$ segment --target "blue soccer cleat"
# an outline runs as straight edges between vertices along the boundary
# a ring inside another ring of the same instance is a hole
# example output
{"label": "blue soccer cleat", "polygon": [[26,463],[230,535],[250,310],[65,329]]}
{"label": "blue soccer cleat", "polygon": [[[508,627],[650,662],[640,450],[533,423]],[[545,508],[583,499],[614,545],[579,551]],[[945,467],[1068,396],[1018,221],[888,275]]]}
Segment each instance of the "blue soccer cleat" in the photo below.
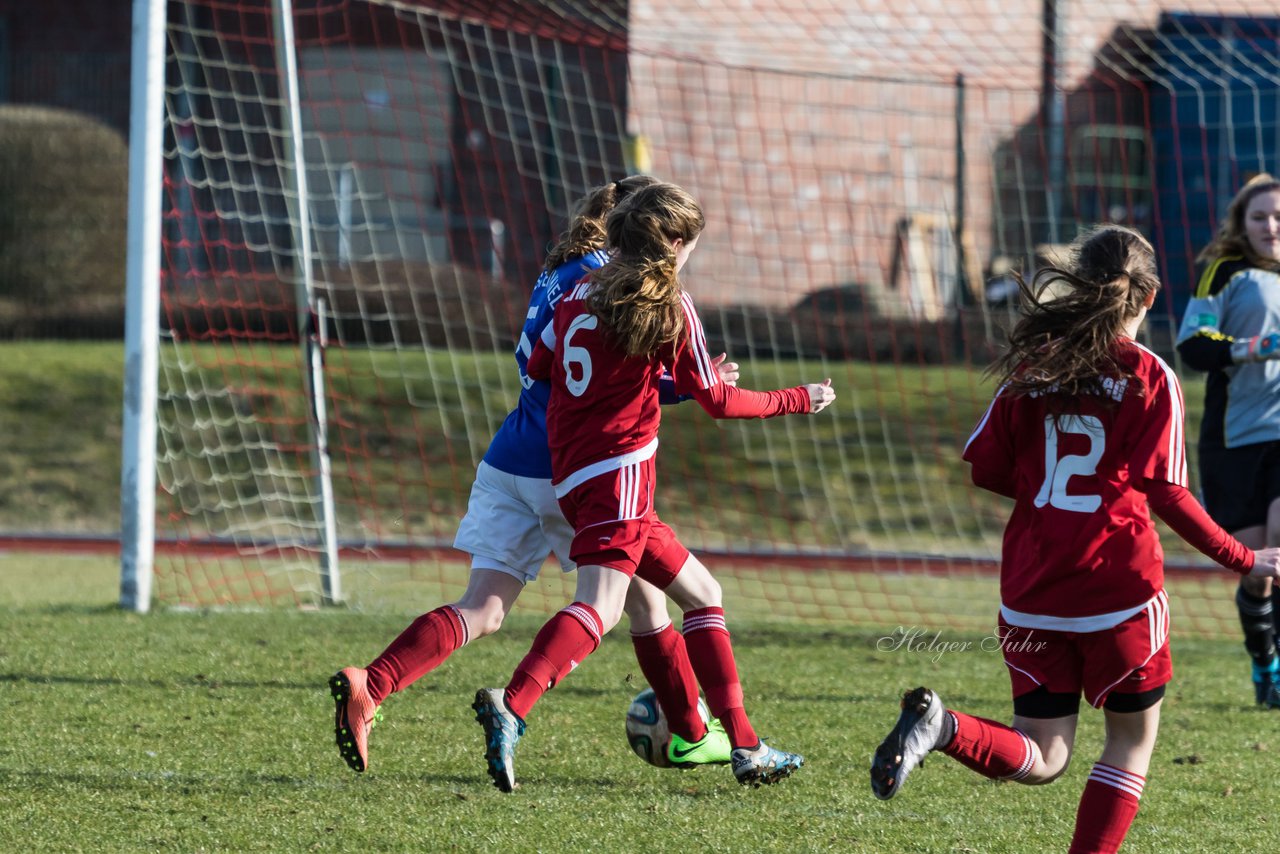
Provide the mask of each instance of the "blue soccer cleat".
{"label": "blue soccer cleat", "polygon": [[505,691],[501,689],[481,689],[476,695],[472,706],[476,713],[476,719],[485,729],[485,754],[488,772],[498,789],[508,793],[513,791],[516,785],[514,773],[514,756],[515,748],[526,729],[524,721],[509,711],[505,703]]}
{"label": "blue soccer cleat", "polygon": [[756,787],[775,783],[789,776],[804,764],[803,756],[778,750],[760,741],[755,748],[735,748],[732,752],[731,762],[734,775],[740,784]]}
{"label": "blue soccer cleat", "polygon": [[1256,663],[1252,665],[1252,675],[1255,692],[1255,700],[1257,704],[1270,708],[1280,709],[1280,657],[1274,657],[1268,667],[1259,667]]}

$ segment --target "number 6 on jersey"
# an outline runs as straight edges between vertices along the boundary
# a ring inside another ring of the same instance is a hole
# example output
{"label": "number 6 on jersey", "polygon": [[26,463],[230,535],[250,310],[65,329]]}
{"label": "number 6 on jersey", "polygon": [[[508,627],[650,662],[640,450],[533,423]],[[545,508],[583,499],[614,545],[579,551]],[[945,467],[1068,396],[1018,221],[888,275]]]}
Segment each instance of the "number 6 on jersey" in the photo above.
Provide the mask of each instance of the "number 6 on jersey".
{"label": "number 6 on jersey", "polygon": [[[589,385],[592,375],[592,364],[590,351],[586,348],[572,345],[573,336],[582,329],[593,330],[598,327],[598,318],[592,314],[580,314],[573,319],[565,335],[562,361],[566,374],[566,387],[573,396],[581,397]],[[575,378],[574,364],[580,365],[580,376]]]}

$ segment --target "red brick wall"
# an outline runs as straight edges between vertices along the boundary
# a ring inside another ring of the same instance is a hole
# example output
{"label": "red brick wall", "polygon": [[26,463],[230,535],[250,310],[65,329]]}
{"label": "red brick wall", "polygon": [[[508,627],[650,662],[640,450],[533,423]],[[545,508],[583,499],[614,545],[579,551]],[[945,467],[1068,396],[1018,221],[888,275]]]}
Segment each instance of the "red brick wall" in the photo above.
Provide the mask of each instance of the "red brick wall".
{"label": "red brick wall", "polygon": [[[707,207],[711,231],[690,268],[690,285],[704,300],[791,303],[815,288],[855,281],[888,287],[895,302],[903,302],[909,276],[900,271],[912,254],[897,240],[904,220],[952,224],[958,208],[955,173],[957,74],[966,78],[964,203],[972,269],[981,269],[994,255],[1025,251],[1016,238],[1018,218],[1043,216],[1043,176],[1027,176],[1028,194],[1011,209],[996,211],[992,164],[1018,128],[1039,121],[1043,0],[698,0],[630,0],[628,37],[630,50],[629,131],[648,137],[653,171],[691,187]],[[122,130],[127,130],[131,0],[0,0],[8,40],[3,62],[6,100],[68,107],[93,114]],[[1074,0],[1062,3],[1060,86],[1074,90],[1093,73],[1100,47],[1129,28],[1150,27],[1168,3],[1145,0]],[[1274,3],[1250,0],[1187,0],[1183,8],[1211,13],[1276,15]]]}
{"label": "red brick wall", "polygon": [[[655,172],[686,184],[705,203],[710,231],[690,267],[690,287],[705,300],[786,303],[814,288],[854,281],[890,287],[891,303],[905,301],[906,276],[890,281],[901,245],[895,238],[904,217],[950,223],[956,211],[956,75],[963,74],[967,83],[964,126],[966,231],[973,242],[971,269],[983,267],[995,255],[1028,248],[1005,245],[1010,226],[995,229],[992,163],[1019,127],[1040,121],[1043,0],[771,0],[632,0],[630,23],[631,74],[630,131],[648,137]],[[1063,9],[1059,86],[1074,91],[1093,74],[1100,48],[1127,29],[1152,27],[1168,2],[1095,0],[1057,4]],[[1179,8],[1208,13],[1277,15],[1274,3],[1249,0],[1190,1]],[[1026,217],[1043,217],[1043,177],[1029,176]],[[1025,212],[1005,210],[1006,221]]]}

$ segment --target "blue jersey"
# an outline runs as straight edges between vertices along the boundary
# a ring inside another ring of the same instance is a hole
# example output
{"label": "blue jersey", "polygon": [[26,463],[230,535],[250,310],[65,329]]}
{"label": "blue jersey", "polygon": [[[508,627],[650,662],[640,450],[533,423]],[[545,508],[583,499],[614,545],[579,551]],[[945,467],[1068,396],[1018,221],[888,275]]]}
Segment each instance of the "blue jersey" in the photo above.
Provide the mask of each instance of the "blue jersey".
{"label": "blue jersey", "polygon": [[504,472],[518,476],[550,480],[552,476],[551,463],[546,424],[546,411],[552,385],[546,380],[536,381],[529,378],[526,372],[528,358],[546,326],[551,323],[556,305],[564,294],[592,270],[601,267],[609,258],[604,251],[595,251],[583,257],[570,260],[552,271],[541,274],[534,288],[515,354],[520,373],[522,390],[516,407],[507,417],[493,438],[484,458],[486,463]]}

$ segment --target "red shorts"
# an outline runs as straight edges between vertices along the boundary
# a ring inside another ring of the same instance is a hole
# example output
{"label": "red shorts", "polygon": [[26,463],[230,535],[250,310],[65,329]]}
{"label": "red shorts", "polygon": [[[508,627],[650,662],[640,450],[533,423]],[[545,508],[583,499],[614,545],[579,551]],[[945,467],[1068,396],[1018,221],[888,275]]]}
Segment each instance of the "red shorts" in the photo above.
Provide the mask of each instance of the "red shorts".
{"label": "red shorts", "polygon": [[560,508],[575,532],[569,555],[575,564],[605,566],[631,575],[636,575],[664,590],[672,582],[688,558],[689,552],[678,540],[674,532],[658,518],[653,506],[655,464],[652,457],[647,460],[596,476],[575,487],[559,499]]}
{"label": "red shorts", "polygon": [[1144,610],[1109,629],[1085,633],[1036,629],[1009,625],[1002,617],[998,623],[1002,652],[1011,677],[1012,696],[1016,698],[1041,686],[1054,693],[1081,694],[1093,707],[1101,707],[1109,693],[1142,693],[1167,684],[1173,675],[1168,641],[1169,619],[1167,594],[1161,592]]}

